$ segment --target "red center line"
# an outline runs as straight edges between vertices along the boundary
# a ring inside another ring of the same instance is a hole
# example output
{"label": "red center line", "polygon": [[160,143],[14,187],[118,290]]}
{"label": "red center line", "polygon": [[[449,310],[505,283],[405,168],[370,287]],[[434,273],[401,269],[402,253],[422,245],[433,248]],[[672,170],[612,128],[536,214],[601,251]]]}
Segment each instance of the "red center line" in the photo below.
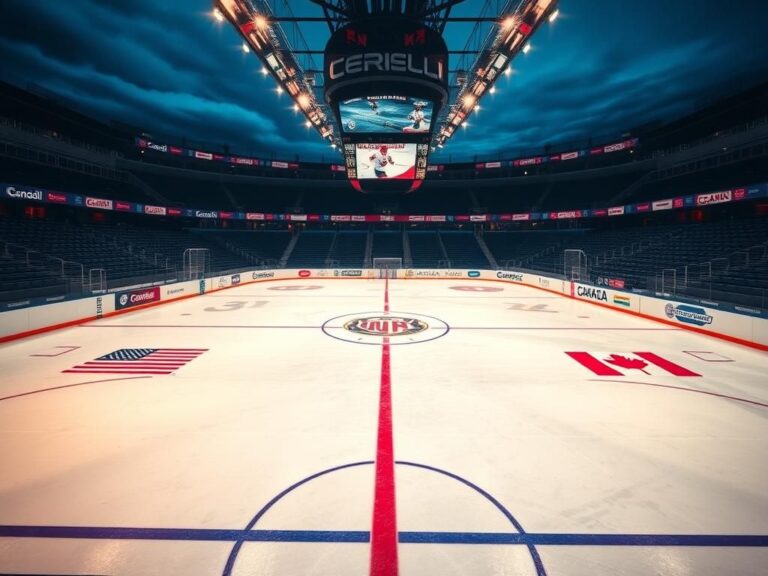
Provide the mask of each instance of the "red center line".
{"label": "red center line", "polygon": [[[398,561],[394,461],[391,386],[390,346],[389,338],[385,336],[382,343],[382,351],[377,446],[375,465],[375,486],[371,542],[370,576],[398,576]],[[384,309],[385,313],[389,311],[388,291],[388,278],[385,284],[385,296]]]}

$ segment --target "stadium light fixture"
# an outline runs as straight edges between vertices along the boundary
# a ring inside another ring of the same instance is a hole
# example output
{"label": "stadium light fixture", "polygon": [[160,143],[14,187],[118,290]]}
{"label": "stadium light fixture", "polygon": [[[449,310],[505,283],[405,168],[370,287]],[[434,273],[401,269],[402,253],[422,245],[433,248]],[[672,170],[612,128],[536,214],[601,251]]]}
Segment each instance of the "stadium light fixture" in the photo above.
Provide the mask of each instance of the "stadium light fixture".
{"label": "stadium light fixture", "polygon": [[256,27],[263,30],[264,29],[268,26],[268,21],[264,16],[260,15],[256,15],[253,20]]}
{"label": "stadium light fixture", "polygon": [[308,119],[305,123],[305,125],[307,128],[311,128],[312,124]]}
{"label": "stadium light fixture", "polygon": [[556,21],[559,15],[559,10],[556,9],[554,12],[552,12],[548,19],[549,22],[552,23]]}
{"label": "stadium light fixture", "polygon": [[496,88],[495,86],[491,86],[490,90],[489,88],[489,93],[491,94],[495,94],[496,90]]}
{"label": "stadium light fixture", "polygon": [[466,94],[463,99],[464,104],[467,109],[471,109],[474,104],[475,104],[476,100],[475,96],[471,94]]}
{"label": "stadium light fixture", "polygon": [[212,17],[218,22],[223,22],[225,19],[224,15],[221,12],[218,8],[214,8],[212,11]]}
{"label": "stadium light fixture", "polygon": [[269,73],[266,67],[262,67],[261,71],[262,75],[266,76]]}
{"label": "stadium light fixture", "polygon": [[299,108],[298,104],[294,104],[293,107],[294,112],[298,112],[299,110]]}
{"label": "stadium light fixture", "polygon": [[300,93],[297,97],[297,104],[302,108],[307,108],[310,103],[310,98],[308,94],[304,93]]}
{"label": "stadium light fixture", "polygon": [[283,91],[282,87],[278,85],[275,90],[278,95],[282,94],[283,92]]}
{"label": "stadium light fixture", "polygon": [[531,49],[531,45],[530,43],[526,43],[523,47],[522,50],[523,54],[525,54],[529,53]]}
{"label": "stadium light fixture", "polygon": [[250,48],[247,43],[243,42],[242,47],[242,52],[246,54],[250,52]]}
{"label": "stadium light fixture", "polygon": [[511,76],[512,72],[513,72],[511,67],[507,67],[504,72],[506,76]]}

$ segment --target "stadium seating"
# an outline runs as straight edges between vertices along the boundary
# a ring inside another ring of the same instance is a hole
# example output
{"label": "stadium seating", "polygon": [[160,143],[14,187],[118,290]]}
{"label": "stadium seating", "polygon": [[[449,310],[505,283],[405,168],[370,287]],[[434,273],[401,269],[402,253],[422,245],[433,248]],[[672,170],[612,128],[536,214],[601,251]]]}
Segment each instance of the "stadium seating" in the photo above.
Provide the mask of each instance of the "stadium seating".
{"label": "stadium seating", "polygon": [[447,257],[441,245],[437,231],[430,231],[410,230],[408,234],[412,263],[415,268],[424,268],[447,267]]}
{"label": "stadium seating", "polygon": [[385,230],[376,230],[373,235],[373,247],[372,258],[403,258],[403,236],[400,230],[395,231]]}
{"label": "stadium seating", "polygon": [[55,272],[41,265],[35,266],[26,263],[26,254],[22,251],[14,251],[12,247],[2,245],[3,252],[0,256],[0,302],[23,300],[31,298],[54,297],[66,293],[67,288],[64,278]]}
{"label": "stadium seating", "polygon": [[301,233],[290,255],[287,265],[288,268],[296,268],[317,267],[324,266],[334,240],[335,232],[331,231],[310,231],[308,230]]}
{"label": "stadium seating", "polygon": [[341,231],[336,234],[336,240],[329,256],[330,260],[336,263],[339,267],[350,268],[363,268],[367,241],[367,231],[362,230],[356,231]]}
{"label": "stadium seating", "polygon": [[603,231],[591,230],[524,232],[486,232],[483,238],[500,266],[558,274],[564,274],[564,249],[581,249],[586,254],[591,280],[597,282],[607,279],[623,280],[627,289],[658,291],[764,308],[768,302],[768,218],[752,218],[717,222],[629,228]]}
{"label": "stadium seating", "polygon": [[441,230],[439,234],[452,268],[489,268],[489,263],[477,241],[473,232],[463,231]]}
{"label": "stadium seating", "polygon": [[246,231],[236,230],[200,229],[195,231],[195,237],[204,241],[212,240],[225,247],[231,252],[238,253],[247,258],[252,263],[258,265],[269,265],[276,266],[282,257],[291,238],[291,233],[286,230],[252,230]]}

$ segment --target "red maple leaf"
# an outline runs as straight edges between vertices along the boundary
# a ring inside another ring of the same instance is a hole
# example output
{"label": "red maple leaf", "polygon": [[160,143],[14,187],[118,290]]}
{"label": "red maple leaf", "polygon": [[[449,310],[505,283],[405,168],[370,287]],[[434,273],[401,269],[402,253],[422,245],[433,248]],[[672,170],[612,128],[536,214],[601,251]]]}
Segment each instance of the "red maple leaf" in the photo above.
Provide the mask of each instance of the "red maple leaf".
{"label": "red maple leaf", "polygon": [[605,361],[616,366],[627,369],[637,369],[646,374],[650,374],[643,369],[649,364],[643,360],[630,358],[617,354],[611,354],[610,357],[605,359]]}

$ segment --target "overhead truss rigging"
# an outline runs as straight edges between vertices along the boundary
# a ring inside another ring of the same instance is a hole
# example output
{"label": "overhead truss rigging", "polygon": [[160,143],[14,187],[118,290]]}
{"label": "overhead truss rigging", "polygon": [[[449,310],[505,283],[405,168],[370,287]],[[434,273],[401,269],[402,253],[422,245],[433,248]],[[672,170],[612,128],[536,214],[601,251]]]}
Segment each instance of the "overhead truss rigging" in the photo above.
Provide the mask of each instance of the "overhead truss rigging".
{"label": "overhead truss rigging", "polygon": [[[482,13],[477,16],[454,16],[451,11],[464,0],[309,0],[322,9],[323,16],[297,16],[292,13],[277,15],[272,6],[280,1],[287,5],[286,0],[272,0],[272,5],[266,0],[214,0],[214,17],[219,20],[229,19],[243,39],[243,51],[252,52],[262,61],[263,70],[277,82],[279,92],[287,92],[294,101],[294,109],[304,115],[307,127],[312,127],[335,147],[340,145],[338,128],[321,95],[321,76],[311,56],[322,54],[322,50],[309,48],[299,32],[300,41],[289,42],[284,26],[295,26],[303,22],[326,22],[331,33],[353,21],[379,16],[398,16],[420,22],[442,34],[449,22],[475,22],[473,35],[461,50],[449,50],[449,54],[459,55],[457,67],[453,66],[449,101],[437,120],[431,147],[442,147],[477,107],[483,95],[494,92],[493,85],[502,74],[508,71],[512,60],[521,52],[528,52],[530,39],[542,23],[553,20],[558,16],[557,0],[508,0],[497,14]],[[490,23],[483,38],[479,37],[481,23]]]}

